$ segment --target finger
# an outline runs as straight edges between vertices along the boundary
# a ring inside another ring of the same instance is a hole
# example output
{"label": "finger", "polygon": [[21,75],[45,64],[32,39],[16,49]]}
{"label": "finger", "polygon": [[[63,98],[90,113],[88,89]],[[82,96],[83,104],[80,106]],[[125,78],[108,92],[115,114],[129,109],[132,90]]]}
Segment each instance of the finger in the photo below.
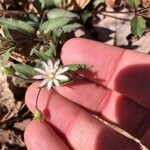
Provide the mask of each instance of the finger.
{"label": "finger", "polygon": [[49,125],[45,122],[32,121],[26,128],[24,138],[25,136],[25,142],[28,149],[29,150],[51,150],[49,149],[56,150],[69,150],[69,149],[56,134]]}
{"label": "finger", "polygon": [[[62,50],[62,54],[61,56],[64,63],[65,64],[80,64],[78,63],[92,65],[92,67],[87,71],[82,72],[82,76],[99,84],[106,86],[111,89],[116,91],[134,100],[140,104],[148,108],[150,108],[150,96],[149,92],[150,86],[150,56],[140,53],[127,50],[125,51],[122,49],[106,45],[103,44],[98,42],[82,39],[76,38],[78,39],[73,39],[68,41],[64,46]],[[74,57],[70,57],[70,55],[72,56]]]}
{"label": "finger", "polygon": [[141,141],[141,143],[145,145],[146,147],[150,149],[150,140],[149,142],[150,136],[150,128],[148,128],[143,137]]}
{"label": "finger", "polygon": [[[43,89],[40,95],[39,100],[39,106],[40,108],[45,114],[46,119],[63,133],[66,137],[72,147],[77,150],[85,149],[94,150],[102,149],[119,150],[123,148],[121,147],[126,147],[126,149],[138,150],[139,148],[137,144],[116,132],[102,123],[96,118],[92,116],[85,111],[81,108],[53,91],[49,92],[45,89]],[[26,103],[30,109],[30,110],[34,111],[35,103],[35,99],[37,95],[38,89],[37,90],[37,85],[33,84],[28,90],[26,96]]]}
{"label": "finger", "polygon": [[[70,84],[57,88],[57,92],[64,97],[90,110],[99,115],[101,115],[106,119],[116,124],[138,138],[142,138],[145,132],[150,126],[150,111],[141,106],[130,99],[114,91],[112,91],[95,83],[82,79]],[[132,124],[131,122],[132,119]]]}

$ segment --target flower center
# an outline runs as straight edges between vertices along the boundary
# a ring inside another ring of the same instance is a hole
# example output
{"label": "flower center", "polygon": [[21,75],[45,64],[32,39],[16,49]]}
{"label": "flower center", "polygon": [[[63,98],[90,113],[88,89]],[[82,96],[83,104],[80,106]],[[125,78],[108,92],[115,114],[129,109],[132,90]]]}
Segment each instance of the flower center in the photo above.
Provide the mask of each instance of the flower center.
{"label": "flower center", "polygon": [[48,78],[52,80],[53,79],[55,78],[55,73],[48,73]]}

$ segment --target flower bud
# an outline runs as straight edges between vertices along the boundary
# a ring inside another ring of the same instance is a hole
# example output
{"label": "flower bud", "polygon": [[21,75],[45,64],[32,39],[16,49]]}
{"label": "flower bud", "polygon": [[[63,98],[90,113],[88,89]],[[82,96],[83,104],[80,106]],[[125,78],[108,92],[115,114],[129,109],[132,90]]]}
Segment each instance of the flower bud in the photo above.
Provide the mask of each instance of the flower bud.
{"label": "flower bud", "polygon": [[34,120],[42,122],[40,121],[43,121],[43,115],[41,111],[37,109],[34,113]]}

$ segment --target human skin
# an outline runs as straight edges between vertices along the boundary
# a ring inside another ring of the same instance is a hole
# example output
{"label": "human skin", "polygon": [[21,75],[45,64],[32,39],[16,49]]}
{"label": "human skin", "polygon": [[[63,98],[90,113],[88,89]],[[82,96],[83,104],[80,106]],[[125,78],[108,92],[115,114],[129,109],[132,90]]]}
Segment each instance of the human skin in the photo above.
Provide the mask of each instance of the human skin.
{"label": "human skin", "polygon": [[[140,149],[139,144],[132,140],[122,135],[99,120],[98,117],[102,118],[122,128],[137,138],[146,146],[150,149],[150,102],[150,95],[149,91],[150,87],[150,56],[144,54],[106,45],[99,42],[78,38],[72,39],[65,43],[62,49],[61,58],[64,65],[71,64],[86,64],[90,65],[89,69],[76,74],[75,82],[67,85],[56,88],[53,90],[49,91],[45,88],[41,91],[38,102],[39,108],[43,111],[46,121],[41,122],[33,121],[26,127],[25,136],[25,140],[28,150],[69,150],[73,149],[78,150],[136,150]],[[28,88],[25,99],[28,107],[33,113],[35,110],[35,102],[38,91],[38,87],[39,83],[34,83]]]}

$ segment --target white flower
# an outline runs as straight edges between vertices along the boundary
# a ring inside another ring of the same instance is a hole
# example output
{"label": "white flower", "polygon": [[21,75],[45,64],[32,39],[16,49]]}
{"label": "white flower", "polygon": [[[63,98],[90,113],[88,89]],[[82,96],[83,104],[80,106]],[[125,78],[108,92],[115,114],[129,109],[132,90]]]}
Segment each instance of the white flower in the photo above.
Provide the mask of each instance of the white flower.
{"label": "white flower", "polygon": [[60,60],[58,59],[54,64],[50,59],[46,62],[42,62],[42,69],[38,68],[35,68],[35,69],[39,74],[40,75],[36,75],[32,78],[34,79],[41,80],[43,80],[40,85],[39,87],[42,87],[47,86],[48,91],[49,90],[54,86],[58,86],[60,85],[60,81],[66,81],[70,79],[65,75],[63,74],[66,73],[68,71],[69,67],[64,67],[60,65]]}

